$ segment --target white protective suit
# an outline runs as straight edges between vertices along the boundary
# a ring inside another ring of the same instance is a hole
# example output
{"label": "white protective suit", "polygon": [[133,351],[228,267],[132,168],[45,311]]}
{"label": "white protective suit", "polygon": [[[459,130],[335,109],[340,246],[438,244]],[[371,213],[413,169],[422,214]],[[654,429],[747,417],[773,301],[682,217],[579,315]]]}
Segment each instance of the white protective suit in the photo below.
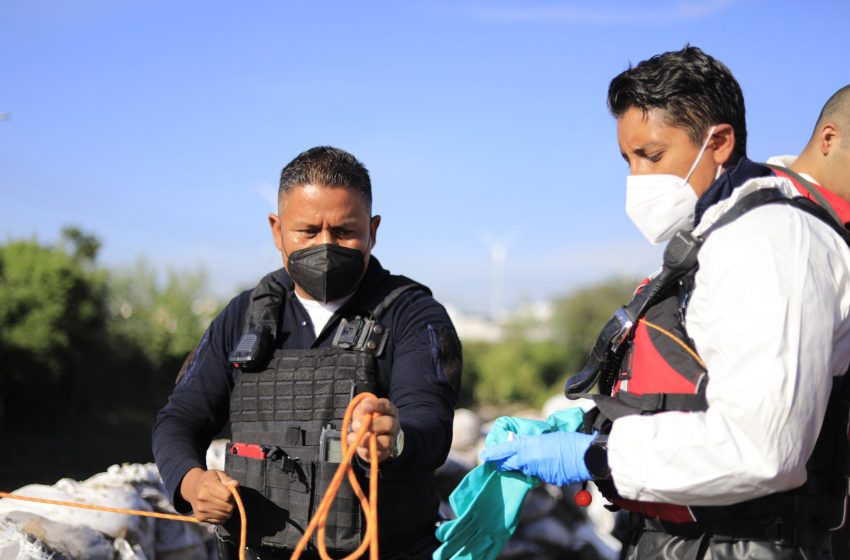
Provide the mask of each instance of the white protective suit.
{"label": "white protective suit", "polygon": [[[708,237],[699,254],[699,268],[685,320],[686,328],[709,372],[706,412],[668,412],[647,416],[627,416],[615,421],[608,443],[608,459],[615,487],[623,498],[697,506],[728,505],[801,486],[806,480],[805,464],[817,441],[834,377],[843,375],[850,363],[850,250],[836,232],[813,216],[792,207],[774,204],[754,209]],[[732,196],[707,209],[694,233],[698,236],[747,193],[763,188],[778,188],[791,197],[799,194],[791,181],[777,177],[755,178],[734,190]]]}

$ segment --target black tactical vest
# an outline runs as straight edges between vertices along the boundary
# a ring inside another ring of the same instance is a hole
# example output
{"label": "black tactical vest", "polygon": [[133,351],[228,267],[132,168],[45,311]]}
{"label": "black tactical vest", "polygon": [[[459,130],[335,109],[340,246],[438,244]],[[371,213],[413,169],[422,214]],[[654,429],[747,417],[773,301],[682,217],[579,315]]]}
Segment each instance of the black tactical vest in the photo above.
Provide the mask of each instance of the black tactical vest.
{"label": "black tactical vest", "polygon": [[[427,288],[405,277],[388,275],[361,300],[365,304],[360,308],[347,304],[330,348],[266,350],[274,347],[285,294],[282,286],[268,274],[251,293],[249,310],[242,338],[230,360],[234,366],[242,366],[231,395],[230,418],[232,435],[225,461],[225,471],[240,482],[240,493],[246,508],[249,545],[295,549],[341,461],[340,430],[345,411],[353,395],[366,391],[386,398],[386,389],[378,384],[378,360],[390,335],[389,329],[380,322],[384,313],[403,292],[414,289],[430,292]],[[330,552],[350,552],[361,543],[361,506],[345,478],[329,513],[326,529],[326,544]],[[227,540],[239,541],[238,519],[231,518],[219,531]],[[365,471],[357,470],[361,485],[366,488]],[[239,361],[250,353],[250,359]]]}

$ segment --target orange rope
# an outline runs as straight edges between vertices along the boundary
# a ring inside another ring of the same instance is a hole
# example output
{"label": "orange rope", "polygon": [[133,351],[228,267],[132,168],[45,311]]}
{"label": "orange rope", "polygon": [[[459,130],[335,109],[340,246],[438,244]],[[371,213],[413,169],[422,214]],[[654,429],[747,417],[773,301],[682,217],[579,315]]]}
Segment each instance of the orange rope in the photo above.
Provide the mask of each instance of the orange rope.
{"label": "orange rope", "polygon": [[[358,549],[341,560],[353,560],[360,557],[367,547],[370,551],[370,560],[378,560],[378,529],[377,506],[378,482],[377,438],[376,434],[365,435],[368,430],[375,415],[369,414],[363,416],[362,424],[357,433],[357,445],[348,446],[347,437],[341,437],[343,459],[314,515],[291,558],[297,560],[306,547],[312,534],[318,529],[317,543],[322,560],[334,560],[328,555],[325,543],[327,518],[333,501],[341,486],[343,477],[347,474],[351,486],[360,501],[366,520],[365,535]],[[0,492],[0,498],[10,499],[130,515],[149,517],[193,523],[202,523],[196,517],[110,507],[24,496],[8,493]],[[368,437],[369,441],[370,465],[369,498],[365,496],[351,466],[351,462],[358,446]],[[247,529],[247,518],[243,503],[236,488],[229,486],[240,515],[240,531],[239,560],[245,560]],[[348,434],[354,408],[365,398],[378,398],[370,393],[361,393],[352,400],[347,409],[343,420],[342,434]]]}
{"label": "orange rope", "polygon": [[[0,498],[4,498],[32,502],[71,507],[83,509],[116,513],[194,523],[202,523],[195,517],[138,510],[116,508],[71,502],[25,496],[10,493],[0,492]],[[239,560],[245,560],[246,534],[247,520],[243,503],[236,488],[229,487],[235,501],[241,517],[241,532]]]}
{"label": "orange rope", "polygon": [[242,500],[236,488],[230,485],[229,488],[237,506],[240,516],[240,532],[239,555],[239,560],[246,560],[247,536],[247,517]]}
{"label": "orange rope", "polygon": [[[346,410],[341,431],[342,460],[323,498],[291,557],[292,560],[297,560],[308,544],[311,537],[318,527],[317,543],[320,555],[323,560],[333,560],[327,553],[325,541],[326,521],[333,501],[342,483],[343,476],[347,475],[351,486],[360,501],[366,521],[366,530],[360,546],[352,553],[341,560],[351,560],[359,558],[368,547],[370,560],[378,560],[378,529],[377,506],[378,482],[377,438],[376,434],[365,435],[373,419],[373,414],[364,415],[360,428],[357,433],[357,444],[349,447],[347,441],[352,414],[355,407],[366,398],[378,398],[370,393],[362,393],[354,397]],[[369,498],[367,499],[354,473],[351,463],[358,446],[368,437],[369,441],[370,463]]]}
{"label": "orange rope", "polygon": [[647,326],[656,330],[669,337],[686,351],[702,368],[707,369],[707,367],[699,356],[693,350],[674,334],[667,330],[659,326],[644,319],[640,319],[639,322],[643,323]]}

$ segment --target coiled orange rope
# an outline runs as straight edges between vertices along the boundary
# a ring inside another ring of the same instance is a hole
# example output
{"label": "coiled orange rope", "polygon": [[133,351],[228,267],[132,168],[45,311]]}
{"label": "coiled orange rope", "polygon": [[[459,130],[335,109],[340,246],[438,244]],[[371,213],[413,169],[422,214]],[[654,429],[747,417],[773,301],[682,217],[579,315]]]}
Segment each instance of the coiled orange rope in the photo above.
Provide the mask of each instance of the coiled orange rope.
{"label": "coiled orange rope", "polygon": [[[377,438],[375,434],[365,435],[371,424],[374,414],[365,414],[357,434],[357,445],[349,447],[345,436],[341,438],[343,459],[324,496],[291,558],[297,560],[306,547],[312,534],[318,529],[317,543],[320,555],[323,560],[333,560],[327,552],[325,541],[326,522],[331,505],[342,483],[343,476],[347,475],[353,490],[359,499],[366,519],[366,531],[360,546],[352,553],[341,560],[352,560],[359,557],[368,547],[370,551],[370,560],[378,560],[378,526],[377,515],[378,471]],[[196,517],[110,507],[24,496],[4,492],[0,492],[0,498],[10,499],[85,509],[195,523],[202,523]],[[365,496],[351,466],[351,462],[358,447],[367,436],[369,440],[370,465],[369,498]],[[247,529],[247,518],[243,503],[236,488],[228,487],[232,494],[240,515],[240,531],[239,560],[245,560]],[[352,400],[345,413],[341,433],[348,434],[354,408],[365,398],[378,398],[370,393],[361,393]]]}
{"label": "coiled orange rope", "polygon": [[365,398],[378,398],[370,393],[361,393],[354,397],[345,412],[341,432],[342,461],[313,517],[298,544],[291,558],[297,560],[308,544],[311,537],[318,527],[317,543],[320,555],[323,560],[333,560],[327,552],[325,541],[326,522],[331,505],[342,483],[343,477],[347,474],[350,485],[360,501],[366,522],[365,534],[359,547],[353,552],[341,560],[352,560],[360,557],[368,547],[370,552],[370,560],[378,560],[378,523],[377,510],[378,476],[377,436],[373,433],[369,435],[370,466],[369,499],[365,496],[351,466],[352,461],[358,447],[364,440],[373,418],[373,414],[364,415],[356,437],[358,444],[349,447],[347,441],[353,409]]}

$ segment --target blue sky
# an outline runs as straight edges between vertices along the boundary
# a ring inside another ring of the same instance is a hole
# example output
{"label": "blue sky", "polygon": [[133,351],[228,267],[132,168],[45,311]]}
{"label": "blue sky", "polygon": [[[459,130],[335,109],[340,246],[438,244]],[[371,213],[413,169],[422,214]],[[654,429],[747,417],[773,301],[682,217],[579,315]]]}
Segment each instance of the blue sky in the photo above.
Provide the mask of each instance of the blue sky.
{"label": "blue sky", "polygon": [[120,268],[143,256],[162,270],[206,268],[216,294],[228,297],[280,264],[266,222],[281,167],[308,146],[330,144],[350,150],[371,169],[376,210],[383,218],[375,253],[387,267],[430,285],[440,300],[471,312],[488,310],[490,266],[486,238],[507,241],[505,305],[541,300],[614,275],[638,275],[655,269],[660,252],[646,243],[624,214],[625,167],[616,146],[615,125],[604,106],[608,83],[619,71],[652,55],[694,43],[726,63],[741,82],[747,101],[750,155],[754,160],[802,149],[820,109],[830,94],[850,81],[850,1],[838,0],[811,2],[752,0],[609,1],[595,0],[411,0],[403,2],[84,0],[74,1],[5,0],[0,8],[0,113],[10,114],[0,125],[0,240],[35,235],[44,242],[54,242],[62,225],[75,224],[102,238],[102,263]]}

